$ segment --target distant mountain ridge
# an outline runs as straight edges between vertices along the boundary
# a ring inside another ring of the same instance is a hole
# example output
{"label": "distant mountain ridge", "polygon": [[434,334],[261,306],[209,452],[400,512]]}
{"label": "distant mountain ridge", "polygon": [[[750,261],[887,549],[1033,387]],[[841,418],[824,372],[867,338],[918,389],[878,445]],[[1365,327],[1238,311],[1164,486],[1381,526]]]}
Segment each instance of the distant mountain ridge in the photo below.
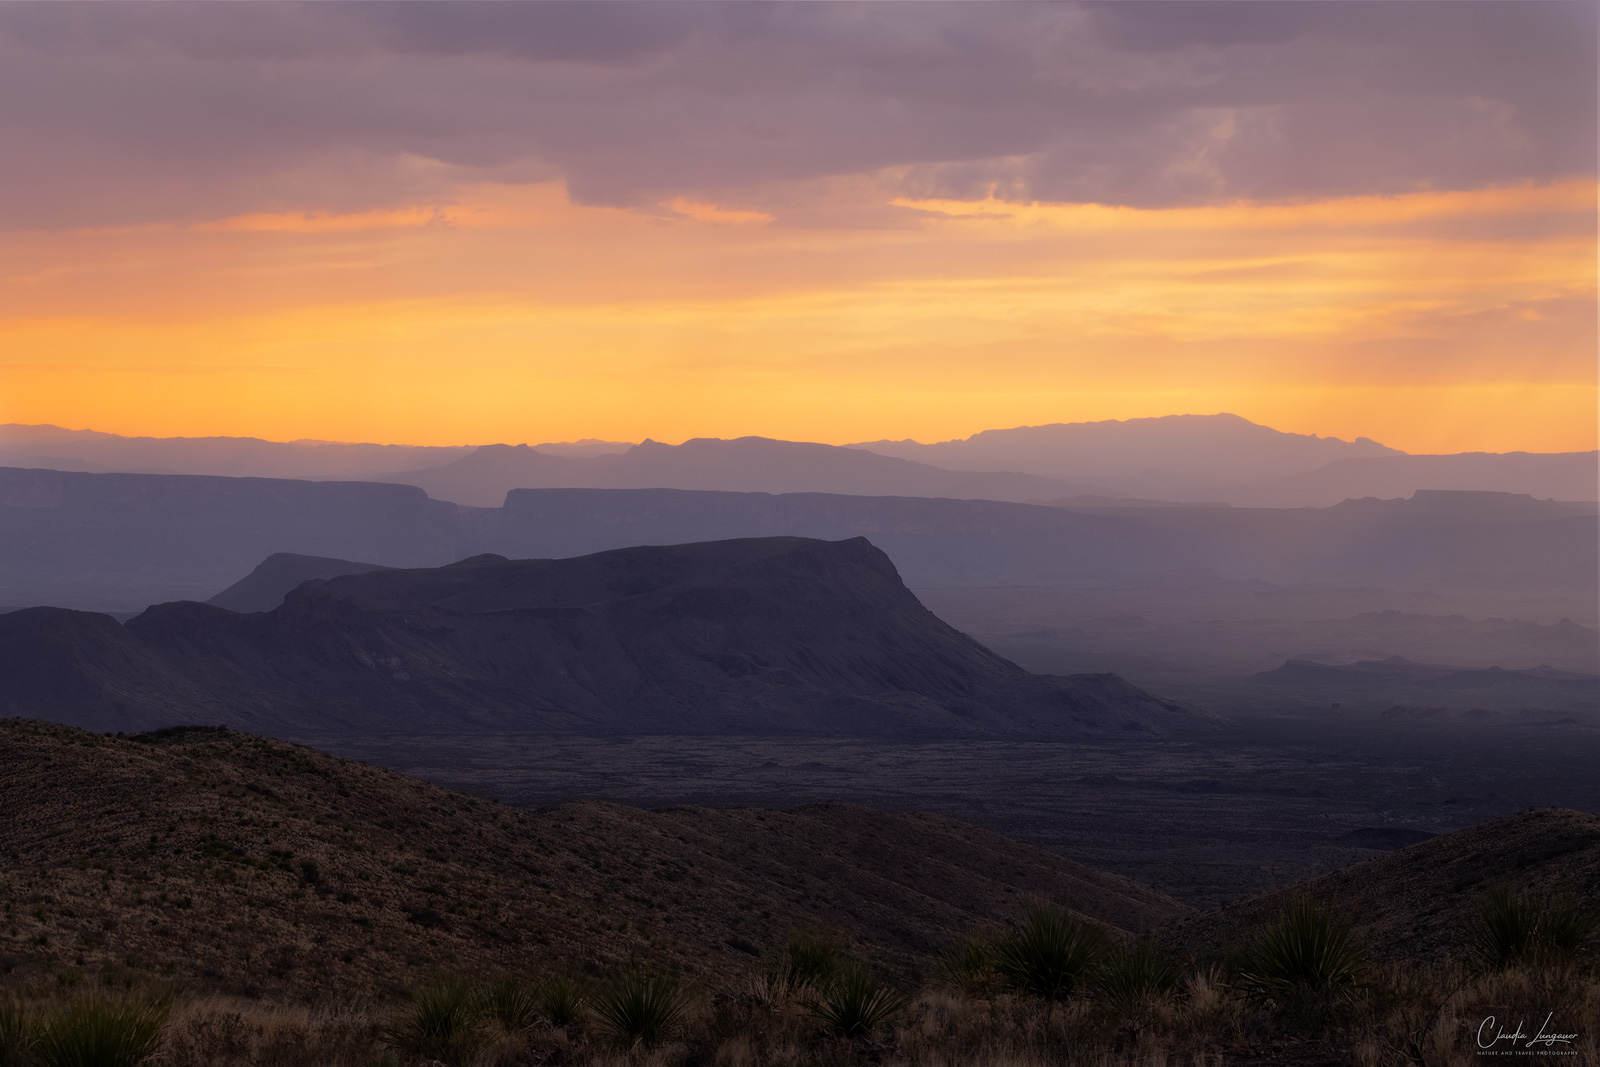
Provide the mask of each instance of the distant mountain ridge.
{"label": "distant mountain ridge", "polygon": [[1580,590],[1596,587],[1600,512],[1593,504],[1544,502],[1506,494],[1419,493],[1412,500],[1362,500],[1322,509],[1253,509],[1222,507],[1054,507],[988,500],[833,494],[768,494],[666,489],[515,489],[501,508],[461,508],[408,485],[162,475],[102,474],[0,468],[0,608],[46,604],[131,614],[161,600],[205,600],[239,581],[271,554],[284,553],[392,567],[436,566],[486,551],[517,558],[576,556],[613,548],[770,536],[797,536],[836,540],[864,535],[889,554],[909,582],[919,587],[1034,584],[1082,586],[1194,571],[1278,583],[1370,583],[1423,589],[1439,586]]}
{"label": "distant mountain ridge", "polygon": [[1475,710],[1573,712],[1588,720],[1600,713],[1600,676],[1554,669],[1546,666],[1515,670],[1500,668],[1472,669],[1416,663],[1396,655],[1383,660],[1334,665],[1306,660],[1290,660],[1274,670],[1259,673],[1251,678],[1252,684],[1321,693],[1345,702],[1390,704],[1398,716],[1410,705],[1420,711],[1432,708],[1438,714],[1450,713],[1458,717]]}
{"label": "distant mountain ridge", "polygon": [[1472,490],[1523,493],[1542,498],[1583,501],[1600,500],[1600,451],[1565,453],[1465,453],[1445,455],[1411,455],[1360,436],[1353,441],[1281,432],[1228,413],[1058,424],[985,431],[964,439],[925,444],[907,440],[864,442],[852,446],[953,469],[1003,469],[1100,485],[1117,495],[1179,501],[1218,500],[1241,506],[1280,507],[1330,506],[1348,497],[1407,497],[1417,490]]}
{"label": "distant mountain ridge", "polygon": [[645,489],[670,488],[732,492],[826,492],[849,495],[966,498],[1019,501],[1074,495],[1093,491],[1081,485],[1050,478],[1000,471],[952,471],[859,449],[746,436],[735,440],[694,439],[675,446],[648,440],[623,452],[592,455],[554,455],[529,446],[487,445],[442,467],[383,475],[382,479],[421,486],[436,498],[472,506],[499,507],[511,490],[551,488]]}
{"label": "distant mountain ridge", "polygon": [[512,488],[671,488],[715,491],[915,496],[1079,504],[1224,502],[1239,506],[1284,507],[1329,506],[1351,497],[1407,497],[1416,490],[1443,489],[1525,493],[1545,499],[1600,500],[1600,452],[1410,455],[1362,437],[1352,441],[1279,431],[1230,414],[1188,415],[986,430],[965,439],[926,444],[886,440],[843,446],[755,437],[691,439],[675,446],[649,440],[636,444],[595,440],[542,444],[428,447],[308,441],[272,442],[249,438],[133,438],[47,426],[0,425],[0,466],[103,472],[166,473],[388,481],[423,486],[434,498],[470,506],[497,507]]}
{"label": "distant mountain ridge", "polygon": [[1363,437],[1353,441],[1281,432],[1231,414],[1187,415],[1042,425],[984,431],[965,438],[925,445],[914,441],[874,441],[851,446],[959,470],[1008,469],[1049,477],[1124,483],[1156,470],[1165,476],[1209,482],[1246,482],[1287,476],[1345,458],[1399,455],[1404,454]]}
{"label": "distant mountain ridge", "polygon": [[799,734],[915,738],[978,736],[1064,737],[1104,732],[1158,733],[1203,721],[1108,674],[1053,678],[1029,674],[937,619],[905,588],[889,559],[862,538],[838,542],[773,538],[614,551],[568,560],[519,560],[483,555],[441,569],[383,569],[301,584],[271,613],[242,615],[199,603],[159,604],[121,627],[107,616],[40,607],[0,616],[0,711],[103,730],[132,730],[190,722],[221,723],[282,736],[353,733]]}

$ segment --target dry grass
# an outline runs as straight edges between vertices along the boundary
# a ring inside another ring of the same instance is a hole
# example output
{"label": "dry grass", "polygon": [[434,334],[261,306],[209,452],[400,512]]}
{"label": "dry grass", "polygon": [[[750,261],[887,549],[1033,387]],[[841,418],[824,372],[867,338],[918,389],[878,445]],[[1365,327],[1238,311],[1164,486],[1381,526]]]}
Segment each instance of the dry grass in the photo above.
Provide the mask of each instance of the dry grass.
{"label": "dry grass", "polygon": [[[1363,1067],[1476,1065],[1479,1028],[1491,1016],[1511,1030],[1519,1020],[1529,1037],[1550,1017],[1547,1030],[1577,1034],[1561,1063],[1600,1064],[1600,977],[1592,970],[1545,963],[1488,973],[1460,962],[1410,969],[1394,966],[1377,973],[1353,996],[1341,998],[1339,1009],[1316,1012],[1247,992],[1247,983],[1213,968],[1189,969],[1173,992],[1134,1011],[1094,991],[1056,1002],[1007,994],[973,996],[948,988],[926,988],[889,1023],[867,1038],[839,1039],[805,1009],[808,986],[791,984],[776,968],[771,979],[743,977],[726,988],[701,987],[690,995],[676,1029],[657,1045],[622,1043],[592,1006],[570,1025],[557,1027],[541,1016],[514,1030],[491,1024],[488,979],[475,986],[482,1020],[472,1040],[445,1053],[411,1051],[397,1036],[423,1000],[389,1003],[360,1000],[305,1006],[151,990],[172,1000],[160,1050],[149,1067],[452,1067],[690,1067],[826,1067],[873,1063],[889,1067],[1047,1067],[1067,1063],[1101,1067],[1208,1067],[1239,1063],[1284,1065],[1350,1063]],[[84,996],[65,997],[52,987],[14,989],[30,1017],[43,1022]]]}

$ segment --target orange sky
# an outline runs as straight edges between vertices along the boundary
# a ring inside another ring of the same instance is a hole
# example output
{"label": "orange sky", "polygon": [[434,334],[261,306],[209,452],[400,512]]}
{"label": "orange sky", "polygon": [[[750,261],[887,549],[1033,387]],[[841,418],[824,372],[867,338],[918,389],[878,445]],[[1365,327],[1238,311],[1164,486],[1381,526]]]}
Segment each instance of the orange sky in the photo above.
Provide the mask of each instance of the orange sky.
{"label": "orange sky", "polygon": [[1594,449],[1597,437],[1595,184],[1586,181],[1457,192],[1143,210],[1086,205],[895,199],[867,223],[798,226],[756,211],[682,198],[644,208],[576,206],[553,180],[540,184],[466,184],[434,202],[351,214],[254,214],[194,223],[0,234],[0,420],[163,436],[217,434],[435,444],[756,435],[840,443],[886,437],[943,440],[998,426],[1228,410],[1282,430],[1374,439],[1413,452]]}

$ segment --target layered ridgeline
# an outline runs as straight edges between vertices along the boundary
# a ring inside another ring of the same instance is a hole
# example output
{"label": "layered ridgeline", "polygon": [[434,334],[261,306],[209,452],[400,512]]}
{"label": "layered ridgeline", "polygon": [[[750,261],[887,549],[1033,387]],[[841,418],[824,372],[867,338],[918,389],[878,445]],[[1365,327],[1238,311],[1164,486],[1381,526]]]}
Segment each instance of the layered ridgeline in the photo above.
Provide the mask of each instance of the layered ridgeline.
{"label": "layered ridgeline", "polygon": [[1590,452],[1410,455],[1361,437],[1353,441],[1282,432],[1227,413],[1061,424],[984,431],[965,439],[928,444],[886,440],[846,446],[758,438],[694,439],[678,445],[592,441],[556,444],[413,447],[307,441],[270,442],[246,438],[133,438],[47,426],[0,425],[0,466],[65,470],[380,480],[423,486],[436,498],[472,506],[496,506],[514,488],[654,488],[927,496],[1041,501],[1089,496],[1227,502],[1236,505],[1281,507],[1328,506],[1348,497],[1402,497],[1423,489],[1519,492],[1542,498],[1595,500],[1600,482],[1600,453]]}
{"label": "layered ridgeline", "polygon": [[0,712],[107,730],[139,730],[181,723],[221,723],[281,736],[517,732],[725,734],[810,734],[920,738],[968,736],[1066,737],[1111,731],[1156,734],[1200,723],[1197,717],[1109,675],[1041,676],[1030,674],[940,621],[905,588],[888,557],[861,537],[840,542],[773,538],[617,550],[569,560],[511,560],[488,555],[433,569],[382,569],[300,584],[271,612],[244,614],[197,602],[159,604],[121,626],[109,616],[47,607],[0,615]]}
{"label": "layered ridgeline", "polygon": [[0,469],[0,608],[47,604],[131,613],[162,600],[205,599],[239,580],[271,553],[290,553],[403,567],[436,566],[486,551],[511,557],[570,556],[621,547],[762,536],[867,537],[889,554],[912,587],[1112,583],[1206,570],[1231,579],[1428,589],[1570,590],[1592,606],[1600,523],[1594,503],[1542,501],[1516,494],[1422,491],[1405,500],[1360,500],[1325,508],[1045,506],[991,500],[811,493],[739,493],[668,489],[553,489],[512,491],[501,508],[461,508],[406,485]]}
{"label": "layered ridgeline", "polygon": [[300,999],[396,992],[437,973],[614,972],[631,962],[721,979],[751,969],[798,929],[835,936],[876,963],[907,971],[925,969],[962,934],[1022,913],[1037,898],[1060,901],[1116,930],[1138,932],[1186,914],[1188,909],[1156,890],[951,819],[826,804],[786,812],[676,807],[658,812],[588,801],[535,812],[520,811],[303,747],[213,728],[114,739],[45,723],[0,720],[0,851],[8,860],[0,870],[0,959],[12,982],[68,972],[80,979],[176,978],[193,988]]}

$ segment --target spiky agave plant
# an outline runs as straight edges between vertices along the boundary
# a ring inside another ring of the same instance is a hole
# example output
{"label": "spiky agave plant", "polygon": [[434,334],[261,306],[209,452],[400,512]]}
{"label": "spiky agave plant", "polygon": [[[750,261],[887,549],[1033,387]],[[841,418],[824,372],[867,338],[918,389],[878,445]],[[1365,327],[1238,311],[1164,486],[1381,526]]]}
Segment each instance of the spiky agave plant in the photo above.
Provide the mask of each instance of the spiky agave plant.
{"label": "spiky agave plant", "polygon": [[538,1021],[540,1014],[538,990],[527,981],[514,977],[507,977],[487,986],[481,993],[481,1011],[506,1034],[516,1034],[532,1026]]}
{"label": "spiky agave plant", "polygon": [[1500,970],[1521,963],[1571,961],[1592,948],[1600,931],[1600,918],[1585,911],[1575,897],[1541,898],[1510,884],[1502,883],[1491,888],[1480,902],[1470,936],[1472,950],[1479,962],[1491,969]]}
{"label": "spiky agave plant", "polygon": [[828,984],[807,1005],[808,1012],[819,1020],[832,1035],[843,1038],[865,1038],[908,1005],[908,999],[880,982],[859,965],[847,964],[837,970]]}
{"label": "spiky agave plant", "polygon": [[537,1008],[540,1016],[551,1026],[557,1028],[566,1028],[574,1025],[581,1019],[587,1000],[580,985],[565,975],[558,974],[546,978],[537,988]]}
{"label": "spiky agave plant", "polygon": [[27,1054],[33,1042],[33,1017],[21,1003],[10,999],[0,1000],[0,1067],[23,1067],[27,1062]]}
{"label": "spiky agave plant", "polygon": [[169,1012],[169,1005],[164,1001],[143,1001],[132,998],[109,1000],[86,997],[73,1002],[46,1019],[24,1061],[43,1067],[137,1067],[151,1058],[159,1048]]}
{"label": "spiky agave plant", "polygon": [[1322,992],[1358,985],[1365,960],[1364,953],[1353,937],[1353,924],[1309,900],[1297,900],[1287,905],[1277,918],[1263,927],[1247,949],[1243,978],[1261,992]]}
{"label": "spiky agave plant", "polygon": [[673,1035],[690,1005],[692,999],[687,991],[670,977],[634,971],[605,988],[595,999],[593,1007],[602,1030],[619,1043],[638,1048],[651,1049]]}
{"label": "spiky agave plant", "polygon": [[436,1060],[450,1067],[463,1063],[473,1056],[482,1042],[482,1020],[477,999],[468,983],[455,979],[446,979],[426,986],[419,992],[410,1008],[384,1033],[387,1040],[401,1051],[424,1060]]}
{"label": "spiky agave plant", "polygon": [[1107,946],[1104,928],[1079,918],[1065,909],[1041,907],[1035,909],[1019,927],[998,938],[993,945],[994,967],[1005,987],[1011,991],[1053,1002],[1066,999],[1081,990]]}

